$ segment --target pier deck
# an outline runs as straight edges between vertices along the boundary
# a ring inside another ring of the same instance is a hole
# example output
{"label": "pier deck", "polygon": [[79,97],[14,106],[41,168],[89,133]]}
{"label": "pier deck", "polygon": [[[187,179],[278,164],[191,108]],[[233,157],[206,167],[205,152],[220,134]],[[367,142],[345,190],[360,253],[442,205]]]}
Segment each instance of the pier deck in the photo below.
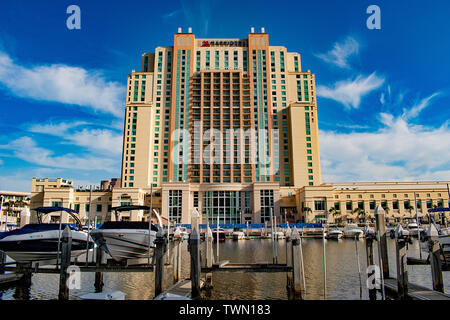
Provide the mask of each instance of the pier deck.
{"label": "pier deck", "polygon": [[[446,294],[426,288],[422,286],[411,283],[408,283],[408,298],[414,300],[445,300],[450,301],[450,295]],[[384,280],[386,294],[396,298],[397,292],[397,279],[391,278]]]}
{"label": "pier deck", "polygon": [[186,298],[191,299],[191,293],[192,289],[191,282],[189,279],[185,279],[178,282],[173,285],[167,289],[162,293],[153,299],[156,300],[163,300],[167,299],[167,297],[172,295],[170,298],[174,300],[173,295],[180,296],[181,300],[183,297]]}

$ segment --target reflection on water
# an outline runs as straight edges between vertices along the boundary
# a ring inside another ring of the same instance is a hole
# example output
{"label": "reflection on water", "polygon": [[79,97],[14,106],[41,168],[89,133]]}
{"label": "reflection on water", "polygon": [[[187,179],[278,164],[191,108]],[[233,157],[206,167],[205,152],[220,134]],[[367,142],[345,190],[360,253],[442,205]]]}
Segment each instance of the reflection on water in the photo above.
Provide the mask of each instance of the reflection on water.
{"label": "reflection on water", "polygon": [[[213,273],[213,289],[208,292],[206,296],[211,299],[287,299],[286,284],[286,273],[238,273]],[[326,240],[327,281],[326,285],[327,291],[326,299],[346,300],[344,299],[360,299],[360,281],[358,273],[357,253],[354,239],[337,240]],[[126,293],[126,299],[137,300],[146,300],[154,298],[154,272],[117,272],[115,273],[104,273],[104,284],[103,291],[110,291],[119,290]],[[270,239],[236,241],[228,240],[219,244],[219,260],[228,260],[241,263],[272,262],[272,244]],[[324,279],[322,239],[303,239],[304,266],[306,278],[306,299],[324,299]],[[0,289],[0,299],[10,300],[49,299],[58,299],[59,274],[33,274],[30,288],[20,286]],[[430,266],[426,265],[408,266],[408,273],[409,281],[432,289],[431,273]],[[81,273],[81,290],[70,290],[70,299],[77,299],[81,295],[95,291],[94,286],[95,273]],[[362,299],[368,300],[368,293],[365,288],[366,280],[365,272],[366,268],[365,241],[360,239],[357,243],[361,271],[362,293]],[[189,277],[190,259],[186,241],[182,245],[182,277]],[[389,262],[391,276],[396,276],[395,256],[395,241],[388,238]],[[286,248],[284,239],[277,242],[278,263],[286,263]],[[166,288],[173,283],[173,274],[171,266],[165,268],[163,287]],[[416,239],[413,244],[409,245],[408,256],[419,257],[419,247]],[[443,272],[446,293],[450,290],[450,277],[448,272]],[[378,261],[376,242],[374,246],[375,261]],[[217,249],[214,243],[214,255]],[[423,253],[424,258],[428,255]]]}

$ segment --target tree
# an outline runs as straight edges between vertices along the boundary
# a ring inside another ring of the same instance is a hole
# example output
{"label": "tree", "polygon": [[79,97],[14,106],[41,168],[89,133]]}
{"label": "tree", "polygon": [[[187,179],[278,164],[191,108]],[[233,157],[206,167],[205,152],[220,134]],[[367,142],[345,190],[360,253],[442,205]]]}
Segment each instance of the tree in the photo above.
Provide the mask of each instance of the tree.
{"label": "tree", "polygon": [[415,208],[410,205],[406,206],[405,208],[409,213],[409,214],[411,218],[412,210]]}
{"label": "tree", "polygon": [[358,207],[354,209],[353,212],[354,213],[356,213],[358,217],[363,216],[364,218],[364,222],[366,219],[366,214],[364,210]]}
{"label": "tree", "polygon": [[335,207],[331,207],[328,211],[329,214],[335,217],[336,216],[341,214],[340,211],[338,211]]}
{"label": "tree", "polygon": [[[308,207],[303,207],[302,210],[303,213],[307,216],[308,213],[312,213],[312,209]],[[305,217],[305,221],[307,220]]]}

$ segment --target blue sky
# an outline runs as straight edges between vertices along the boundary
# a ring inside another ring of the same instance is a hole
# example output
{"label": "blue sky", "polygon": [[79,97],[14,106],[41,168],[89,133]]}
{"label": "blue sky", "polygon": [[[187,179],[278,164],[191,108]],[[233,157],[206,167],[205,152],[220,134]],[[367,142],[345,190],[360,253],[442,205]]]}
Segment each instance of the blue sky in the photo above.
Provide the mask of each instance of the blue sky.
{"label": "blue sky", "polygon": [[[323,181],[450,180],[450,66],[448,59],[450,48],[449,2],[444,0],[427,2],[414,0],[376,1],[349,0],[343,1],[131,1],[46,1],[2,0],[0,6],[0,190],[30,191],[32,177],[60,177],[73,179],[76,185],[97,184],[100,180],[120,176],[123,115],[126,76],[132,69],[139,70],[141,53],[153,51],[156,46],[172,44],[177,27],[192,27],[196,37],[246,37],[252,27],[265,27],[271,45],[281,45],[301,54],[303,70],[311,70],[316,76]],[[81,30],[69,30],[66,26],[66,8],[73,3],[81,7]],[[366,8],[373,3],[381,8],[381,30],[368,30]]]}

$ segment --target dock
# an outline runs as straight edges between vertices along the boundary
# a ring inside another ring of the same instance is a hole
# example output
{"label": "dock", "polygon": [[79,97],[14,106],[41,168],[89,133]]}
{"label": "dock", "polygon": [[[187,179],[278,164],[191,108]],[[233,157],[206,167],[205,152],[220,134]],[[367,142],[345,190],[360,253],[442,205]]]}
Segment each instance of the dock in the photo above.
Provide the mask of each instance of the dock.
{"label": "dock", "polygon": [[[429,289],[419,285],[411,283],[408,283],[408,294],[407,292],[408,299],[415,300],[439,300],[450,301],[450,295]],[[398,296],[397,279],[393,278],[388,278],[390,279],[385,279],[385,289],[388,296],[394,297]]]}

